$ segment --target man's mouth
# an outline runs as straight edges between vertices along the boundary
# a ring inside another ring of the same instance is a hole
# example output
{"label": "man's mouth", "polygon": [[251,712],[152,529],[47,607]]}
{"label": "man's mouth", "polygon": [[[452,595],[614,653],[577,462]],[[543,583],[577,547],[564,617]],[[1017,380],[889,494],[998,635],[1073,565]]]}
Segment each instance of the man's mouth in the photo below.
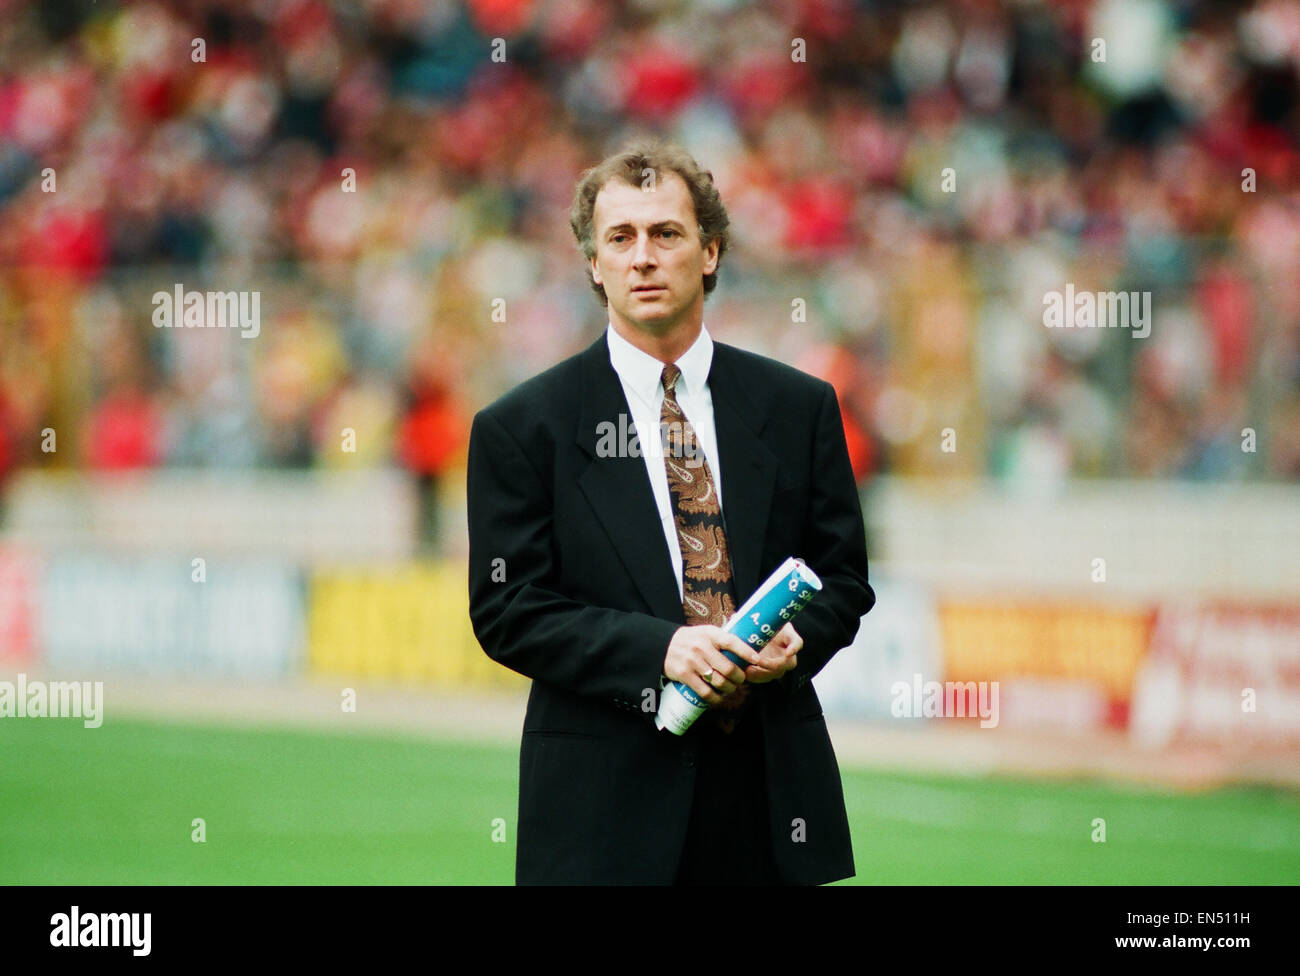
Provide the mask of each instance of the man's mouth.
{"label": "man's mouth", "polygon": [[664,291],[665,286],[638,286],[633,289],[633,293],[650,293]]}

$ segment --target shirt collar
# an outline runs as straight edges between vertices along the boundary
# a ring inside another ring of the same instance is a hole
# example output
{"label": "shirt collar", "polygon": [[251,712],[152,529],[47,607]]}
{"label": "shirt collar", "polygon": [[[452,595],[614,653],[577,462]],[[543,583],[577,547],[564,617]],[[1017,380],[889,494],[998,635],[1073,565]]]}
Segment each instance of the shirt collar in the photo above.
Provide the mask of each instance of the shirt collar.
{"label": "shirt collar", "polygon": [[[607,338],[611,364],[621,379],[648,404],[656,404],[662,389],[660,384],[664,363],[634,346],[620,335],[611,324],[607,324]],[[703,391],[710,370],[713,350],[713,343],[706,326],[702,325],[696,341],[675,363],[681,371],[677,384],[677,392],[692,395]]]}

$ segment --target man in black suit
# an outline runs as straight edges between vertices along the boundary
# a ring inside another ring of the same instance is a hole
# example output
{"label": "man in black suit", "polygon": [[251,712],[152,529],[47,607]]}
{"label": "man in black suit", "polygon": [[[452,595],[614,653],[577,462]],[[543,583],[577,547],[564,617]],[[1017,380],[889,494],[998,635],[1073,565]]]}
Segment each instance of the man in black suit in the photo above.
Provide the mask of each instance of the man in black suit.
{"label": "man in black suit", "polygon": [[[837,650],[849,644],[875,597],[868,582],[864,527],[835,393],[828,384],[770,359],[713,341],[703,326],[703,305],[728,240],[728,218],[711,176],[677,146],[639,145],[586,172],[576,191],[571,223],[588,263],[589,280],[609,309],[609,328],[592,346],[517,387],[475,415],[469,449],[470,614],[477,638],[491,658],[533,679],[521,740],[517,883],[824,883],[854,875],[854,864],[838,766],[811,680]],[[732,611],[790,554],[802,558],[820,576],[824,589],[759,653],[720,628]],[[657,697],[667,679],[691,685],[712,707],[683,736],[655,729]],[[741,668],[722,655],[724,647],[745,660]],[[664,436],[673,426],[689,443]]]}

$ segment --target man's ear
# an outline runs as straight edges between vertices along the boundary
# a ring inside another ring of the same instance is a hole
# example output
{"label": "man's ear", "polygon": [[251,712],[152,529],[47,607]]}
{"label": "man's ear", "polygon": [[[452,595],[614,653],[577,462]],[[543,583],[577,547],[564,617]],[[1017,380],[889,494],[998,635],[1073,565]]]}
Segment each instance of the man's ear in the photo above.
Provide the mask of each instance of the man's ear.
{"label": "man's ear", "polygon": [[704,248],[705,254],[704,260],[703,275],[709,275],[716,271],[717,267],[720,245],[720,239],[715,238],[708,246]]}
{"label": "man's ear", "polygon": [[597,267],[597,262],[594,256],[589,262],[591,270],[592,276],[596,284],[604,285]]}

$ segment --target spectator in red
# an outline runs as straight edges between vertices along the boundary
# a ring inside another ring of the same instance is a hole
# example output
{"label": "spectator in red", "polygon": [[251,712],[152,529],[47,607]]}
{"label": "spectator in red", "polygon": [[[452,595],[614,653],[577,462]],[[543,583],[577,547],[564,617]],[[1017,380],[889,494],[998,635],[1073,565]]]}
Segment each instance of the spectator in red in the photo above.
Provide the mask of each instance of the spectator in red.
{"label": "spectator in red", "polygon": [[87,430],[86,455],[88,466],[96,470],[118,470],[155,467],[161,460],[162,412],[151,397],[130,380],[123,380],[116,384],[114,389],[92,409]]}
{"label": "spectator in red", "polygon": [[442,476],[463,451],[466,443],[467,422],[459,404],[452,394],[450,382],[443,374],[445,366],[437,361],[436,354],[427,348],[421,353],[417,353],[408,382],[408,401],[398,434],[398,444],[402,462],[417,478],[420,508],[420,548],[426,552],[434,552],[439,542],[439,492]]}

